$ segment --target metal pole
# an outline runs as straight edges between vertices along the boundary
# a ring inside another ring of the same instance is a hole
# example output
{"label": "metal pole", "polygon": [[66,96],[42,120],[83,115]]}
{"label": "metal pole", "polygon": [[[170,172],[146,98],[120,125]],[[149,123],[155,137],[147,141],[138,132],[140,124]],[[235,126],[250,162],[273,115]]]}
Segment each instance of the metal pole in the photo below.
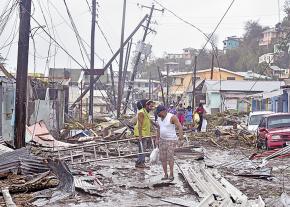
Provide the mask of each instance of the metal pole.
{"label": "metal pole", "polygon": [[117,106],[117,118],[119,118],[120,117],[121,105],[123,93],[122,85],[123,79],[122,79],[123,61],[123,55],[124,45],[123,47],[124,37],[125,22],[126,10],[126,0],[124,0],[123,7],[122,25],[121,34],[120,51],[119,69],[118,80],[118,89]]}
{"label": "metal pole", "polygon": [[91,53],[90,68],[91,72],[90,77],[90,93],[89,100],[90,98],[89,105],[89,123],[93,123],[93,100],[94,86],[93,81],[94,83],[94,77],[93,73],[94,69],[94,61],[95,43],[95,30],[96,12],[96,0],[92,0],[92,17],[91,34]]}
{"label": "metal pole", "polygon": [[123,74],[122,91],[122,95],[124,92],[125,86],[125,82],[127,78],[127,72],[129,60],[131,51],[132,43],[132,38],[131,40],[127,45],[127,47],[125,61]]}
{"label": "metal pole", "polygon": [[[129,100],[131,91],[133,87],[133,84],[135,77],[136,76],[139,63],[141,56],[141,51],[139,51],[137,55],[135,64],[133,70],[132,75],[130,80],[127,94],[124,108],[123,113],[124,114],[126,113],[128,101]],[[145,43],[146,37],[147,36],[150,23],[154,9],[154,3],[151,8],[147,23],[142,40],[142,42],[141,44]]]}
{"label": "metal pole", "polygon": [[1,126],[3,125],[2,120],[2,112],[3,98],[3,85],[4,84],[0,83],[0,136],[2,136],[3,127]]}
{"label": "metal pole", "polygon": [[166,95],[166,104],[168,107],[169,101],[169,66],[167,63],[166,72],[166,92],[167,90]]}
{"label": "metal pole", "polygon": [[151,77],[152,79],[151,75],[151,71],[149,74],[149,99],[151,99],[151,83],[152,85],[151,81],[152,83]]}
{"label": "metal pole", "polygon": [[[134,30],[128,37],[124,42],[123,46],[129,42],[129,41],[142,25],[145,20],[147,19],[148,15],[145,15],[144,17],[137,26]],[[87,87],[83,92],[70,107],[72,110],[80,100],[86,95],[89,90],[90,87]],[[104,67],[103,70],[105,71],[111,64],[115,59],[120,52],[120,50],[119,48],[107,63]],[[98,80],[100,77],[100,75],[98,75],[94,80],[92,84],[95,84]]]}
{"label": "metal pole", "polygon": [[[213,78],[214,64],[214,54],[213,54],[212,53],[212,57],[211,70],[211,81]],[[214,53],[214,50],[213,52]]]}
{"label": "metal pole", "polygon": [[117,107],[116,102],[115,88],[114,77],[114,73],[113,68],[111,63],[110,68],[111,79],[112,87],[113,99],[114,109]]}
{"label": "metal pole", "polygon": [[165,100],[164,93],[163,89],[162,80],[161,74],[159,66],[157,66],[158,74],[159,74],[159,78],[161,90],[163,103],[165,106]]}
{"label": "metal pole", "polygon": [[[80,105],[80,120],[81,122],[83,117],[82,116],[83,106],[83,102],[81,98]],[[81,81],[81,94],[83,91],[83,81]]]}
{"label": "metal pole", "polygon": [[196,74],[197,60],[197,56],[195,56],[194,62],[193,75],[192,84],[193,88],[192,95],[192,109],[194,112],[195,108],[195,101],[196,85]]}
{"label": "metal pole", "polygon": [[14,144],[17,149],[25,146],[26,117],[27,99],[27,86],[28,64],[29,40],[30,26],[31,4],[31,0],[21,0],[20,3],[20,22],[19,31],[18,52],[17,65],[16,86],[15,109],[15,115],[14,138]]}

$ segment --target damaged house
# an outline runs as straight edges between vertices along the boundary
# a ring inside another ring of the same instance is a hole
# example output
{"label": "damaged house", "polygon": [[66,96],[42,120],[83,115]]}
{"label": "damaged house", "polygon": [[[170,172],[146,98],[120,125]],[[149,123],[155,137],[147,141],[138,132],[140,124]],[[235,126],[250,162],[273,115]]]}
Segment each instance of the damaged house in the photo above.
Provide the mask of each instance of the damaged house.
{"label": "damaged house", "polygon": [[250,111],[251,105],[250,101],[245,101],[245,98],[253,94],[265,92],[269,92],[280,88],[280,86],[284,84],[284,82],[278,81],[263,81],[231,80],[213,81],[215,80],[206,80],[203,87],[202,91],[206,96],[206,101],[205,106],[208,113],[213,113],[222,112],[228,110],[236,110],[239,112],[246,112]]}
{"label": "damaged house", "polygon": [[[27,105],[27,125],[29,126],[41,121],[45,122],[48,128],[52,132],[58,132],[64,125],[65,88],[63,85],[54,83],[40,79],[30,77],[28,78]],[[0,108],[2,116],[2,119],[0,119],[0,134],[4,140],[8,141],[12,141],[14,137],[14,119],[15,97],[16,84],[14,78],[0,77],[0,101],[2,105]]]}

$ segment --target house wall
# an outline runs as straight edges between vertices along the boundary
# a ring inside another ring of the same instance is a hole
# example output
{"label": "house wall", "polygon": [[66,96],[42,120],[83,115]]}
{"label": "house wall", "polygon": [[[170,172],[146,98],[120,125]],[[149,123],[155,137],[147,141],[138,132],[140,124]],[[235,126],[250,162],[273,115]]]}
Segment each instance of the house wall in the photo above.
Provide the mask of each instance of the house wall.
{"label": "house wall", "polygon": [[265,99],[252,99],[251,104],[252,102],[251,110],[252,112],[259,111],[272,111],[273,109],[272,102],[273,101],[269,98]]}
{"label": "house wall", "polygon": [[237,108],[238,112],[249,112],[250,111],[249,104],[249,103],[242,100],[238,100],[238,103]]}
{"label": "house wall", "polygon": [[227,49],[225,50],[229,49],[233,49],[239,47],[239,41],[234,39],[227,39],[229,40],[225,40],[224,43],[224,49]]}
{"label": "house wall", "polygon": [[14,118],[13,114],[14,110],[14,103],[15,95],[14,93],[15,89],[13,85],[11,84],[2,83],[1,88],[2,86],[2,101],[1,106],[2,104],[2,135],[4,140],[8,141],[13,140],[14,134]]}
{"label": "house wall", "polygon": [[206,95],[206,103],[205,107],[208,113],[214,113],[218,111],[220,111],[221,103],[221,97],[219,93],[217,92],[208,92]]}
{"label": "house wall", "polygon": [[264,111],[283,112],[289,112],[289,94],[284,90],[282,95],[273,97],[272,98],[262,99],[252,99],[252,111]]}
{"label": "house wall", "polygon": [[[230,77],[234,77],[236,81],[237,80],[243,80],[244,78],[244,77],[239,75],[230,73],[225,71],[214,70],[213,73],[213,80],[226,80]],[[211,78],[211,71],[206,71],[202,72],[197,72],[197,77],[201,78],[199,79],[210,80]]]}
{"label": "house wall", "polygon": [[[181,76],[171,77],[175,79],[175,83],[171,86],[169,90],[169,94],[182,94],[186,92],[188,88],[188,87],[192,85],[192,73],[188,74],[186,74]],[[179,80],[182,79],[183,79],[183,81]]]}
{"label": "house wall", "polygon": [[271,98],[272,111],[277,112],[289,112],[288,109],[288,93],[285,91],[284,90],[282,95]]}

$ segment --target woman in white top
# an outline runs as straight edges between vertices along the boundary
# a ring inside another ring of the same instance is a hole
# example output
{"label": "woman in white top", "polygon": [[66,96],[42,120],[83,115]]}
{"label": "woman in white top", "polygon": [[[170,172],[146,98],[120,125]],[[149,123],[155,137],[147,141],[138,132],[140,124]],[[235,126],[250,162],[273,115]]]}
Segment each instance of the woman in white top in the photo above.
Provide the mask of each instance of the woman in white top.
{"label": "woman in white top", "polygon": [[[159,128],[158,128],[156,141],[159,145],[160,153],[160,159],[162,163],[164,174],[164,178],[163,176],[162,180],[170,179],[168,180],[174,180],[173,172],[174,162],[174,149],[175,149],[178,142],[178,137],[176,133],[176,127],[178,128],[179,132],[179,141],[182,142],[183,140],[183,129],[181,124],[176,116],[172,114],[167,112],[166,107],[162,106],[164,105],[159,105],[156,110],[156,114],[158,115],[158,122]],[[169,163],[170,171],[169,177],[168,178],[167,167],[167,162]]]}

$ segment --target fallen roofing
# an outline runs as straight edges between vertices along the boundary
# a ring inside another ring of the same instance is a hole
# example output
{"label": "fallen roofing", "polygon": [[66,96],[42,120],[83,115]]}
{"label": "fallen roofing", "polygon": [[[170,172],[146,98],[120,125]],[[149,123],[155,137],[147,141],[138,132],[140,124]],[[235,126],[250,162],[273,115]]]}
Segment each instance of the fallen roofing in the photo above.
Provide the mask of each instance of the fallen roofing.
{"label": "fallen roofing", "polygon": [[64,148],[74,146],[73,144],[62,142],[57,140],[50,134],[48,129],[43,121],[41,121],[37,123],[28,127],[26,127],[26,136],[29,137],[28,140],[31,140],[44,147],[55,148]]}
{"label": "fallen roofing", "polygon": [[25,174],[43,173],[49,170],[47,166],[44,162],[43,158],[38,157],[33,155],[25,148],[20,148],[22,149],[18,149],[11,152],[7,152],[1,155],[0,160],[0,173],[7,173],[11,172]]}

